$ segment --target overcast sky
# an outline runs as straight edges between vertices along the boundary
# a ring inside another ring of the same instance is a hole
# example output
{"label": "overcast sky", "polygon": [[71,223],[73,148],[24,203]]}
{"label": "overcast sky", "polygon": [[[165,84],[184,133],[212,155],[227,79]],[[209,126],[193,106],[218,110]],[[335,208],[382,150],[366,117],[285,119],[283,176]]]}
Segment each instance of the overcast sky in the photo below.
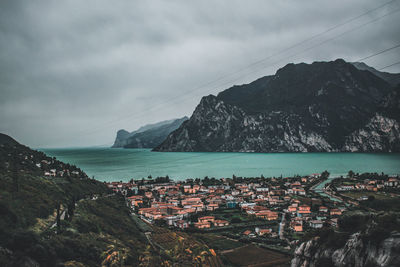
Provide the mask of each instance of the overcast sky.
{"label": "overcast sky", "polygon": [[[235,84],[247,83],[257,78],[274,73],[288,62],[308,62],[341,58],[353,61],[400,43],[400,12],[393,13],[364,26],[359,26],[400,8],[400,1],[394,1],[390,4],[284,52],[277,55],[282,50],[377,7],[389,1],[364,0],[254,1],[203,1],[99,1],[31,1],[1,0],[0,5],[0,132],[11,135],[19,141],[33,147],[89,146],[111,144],[118,129],[134,130],[144,124],[190,115],[202,96],[216,93]],[[400,60],[400,48],[369,59],[364,62],[378,69]],[[400,73],[400,64],[384,70]],[[266,57],[260,64],[250,65]]]}

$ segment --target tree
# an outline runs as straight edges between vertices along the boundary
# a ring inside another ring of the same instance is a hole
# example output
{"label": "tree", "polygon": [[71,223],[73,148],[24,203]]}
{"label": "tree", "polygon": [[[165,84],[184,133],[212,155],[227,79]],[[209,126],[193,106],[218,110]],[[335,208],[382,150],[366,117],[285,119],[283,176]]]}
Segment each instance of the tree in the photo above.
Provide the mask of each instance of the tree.
{"label": "tree", "polygon": [[57,206],[57,212],[56,221],[57,229],[59,230],[61,225],[60,224],[60,216],[61,218],[60,209],[60,204],[58,201]]}
{"label": "tree", "polygon": [[355,174],[351,169],[350,171],[349,171],[347,176],[350,178],[353,178]]}
{"label": "tree", "polygon": [[14,192],[19,192],[19,179],[18,166],[19,165],[15,164],[14,163],[12,176],[14,188]]}
{"label": "tree", "polygon": [[326,169],[323,173],[322,171],[321,177],[326,179],[327,178],[328,178],[330,174]]}
{"label": "tree", "polygon": [[240,223],[243,221],[238,217],[234,217],[231,221],[231,223]]}
{"label": "tree", "polygon": [[73,197],[71,201],[68,205],[67,209],[68,211],[67,213],[69,218],[71,219],[74,214],[75,206],[75,197]]}

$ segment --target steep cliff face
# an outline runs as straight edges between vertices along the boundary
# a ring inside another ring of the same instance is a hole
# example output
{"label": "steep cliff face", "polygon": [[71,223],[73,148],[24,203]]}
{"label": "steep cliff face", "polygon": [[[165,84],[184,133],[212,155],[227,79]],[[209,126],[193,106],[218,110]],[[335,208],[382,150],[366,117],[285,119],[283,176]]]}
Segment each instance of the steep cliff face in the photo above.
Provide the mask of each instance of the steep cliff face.
{"label": "steep cliff face", "polygon": [[127,148],[153,148],[157,146],[162,143],[169,134],[181,126],[182,123],[188,119],[187,117],[182,117],[184,118],[177,119],[165,124],[160,125],[142,132],[140,132],[130,136],[126,139],[126,144],[122,147]]}
{"label": "steep cliff face", "polygon": [[127,143],[127,139],[130,135],[131,134],[127,131],[123,129],[122,129],[118,131],[117,134],[116,138],[112,147],[115,148],[119,148],[124,147]]}
{"label": "steep cliff face", "polygon": [[204,97],[196,108],[191,118],[178,129],[169,135],[161,145],[155,148],[156,151],[229,151],[252,152],[284,152],[383,151],[400,151],[399,142],[399,119],[397,114],[400,110],[398,103],[398,95],[389,83],[367,70],[360,70],[342,60],[338,60],[331,62],[316,62],[312,64],[289,64],[272,76],[264,77],[249,84],[233,87],[222,92],[216,96],[211,95]]}
{"label": "steep cliff face", "polygon": [[186,116],[182,118],[170,120],[144,126],[135,131],[130,133],[125,130],[118,130],[116,138],[114,142],[113,148],[152,148],[157,146],[162,143],[165,139],[170,133],[178,128],[182,123],[188,119]]}
{"label": "steep cliff face", "polygon": [[[236,106],[230,105],[225,103],[214,96],[210,95],[202,99],[190,120],[186,122],[177,130],[169,136],[157,150],[163,151],[165,147],[173,151],[220,151],[261,152],[268,148],[270,152],[291,151],[299,152],[316,151],[333,151],[331,145],[318,133],[308,130],[305,123],[300,122],[301,118],[298,115],[285,112],[273,112],[254,115],[248,114],[242,109]],[[324,120],[322,117],[319,123],[324,124]]]}
{"label": "steep cliff face", "polygon": [[343,247],[337,249],[322,247],[320,243],[317,239],[302,243],[295,251],[291,264],[292,267],[317,267],[321,266],[350,267],[378,266],[382,267],[395,266],[400,266],[400,233],[393,233],[387,238],[377,244],[364,240],[359,232],[354,234],[352,234]]}
{"label": "steep cliff face", "polygon": [[375,114],[365,126],[357,130],[350,135],[346,137],[345,144],[342,151],[355,152],[381,152],[379,151],[395,152],[400,151],[400,127],[399,122],[394,119],[388,118],[378,114]]}

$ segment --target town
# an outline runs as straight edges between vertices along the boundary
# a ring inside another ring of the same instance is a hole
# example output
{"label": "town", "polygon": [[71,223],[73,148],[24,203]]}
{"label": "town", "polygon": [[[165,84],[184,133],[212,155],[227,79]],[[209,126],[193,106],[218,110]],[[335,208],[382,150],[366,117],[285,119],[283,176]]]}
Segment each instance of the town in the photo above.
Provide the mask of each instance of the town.
{"label": "town", "polygon": [[[148,224],[194,233],[216,233],[232,240],[256,243],[260,246],[281,251],[288,251],[307,233],[326,226],[337,227],[339,219],[344,212],[361,208],[360,202],[371,200],[378,193],[376,197],[399,198],[399,178],[395,176],[372,174],[355,174],[350,170],[348,177],[328,178],[330,173],[326,172],[304,176],[269,178],[262,177],[248,178],[235,177],[218,179],[205,177],[204,179],[188,179],[184,181],[173,181],[166,177],[144,179],[127,182],[111,182],[106,185],[115,192],[124,195],[133,215]],[[322,191],[317,189],[323,185]]]}

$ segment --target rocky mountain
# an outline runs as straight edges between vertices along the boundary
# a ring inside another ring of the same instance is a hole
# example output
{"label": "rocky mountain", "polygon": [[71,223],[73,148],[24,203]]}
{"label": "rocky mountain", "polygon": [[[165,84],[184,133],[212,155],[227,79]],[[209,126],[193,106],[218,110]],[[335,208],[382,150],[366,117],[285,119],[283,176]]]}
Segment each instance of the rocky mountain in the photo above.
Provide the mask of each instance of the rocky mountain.
{"label": "rocky mountain", "polygon": [[157,146],[162,143],[165,139],[170,133],[178,128],[185,121],[189,119],[186,116],[182,118],[164,121],[157,123],[144,126],[135,131],[130,133],[123,129],[118,131],[113,147],[114,148],[152,148]]}
{"label": "rocky mountain", "polygon": [[0,145],[5,145],[7,144],[12,145],[16,145],[19,143],[16,140],[9,136],[5,134],[0,133]]}
{"label": "rocky mountain", "polygon": [[400,110],[398,93],[399,89],[380,77],[368,70],[361,70],[341,59],[329,62],[315,62],[311,64],[289,64],[277,71],[275,75],[263,77],[251,83],[232,87],[218,94],[203,97],[190,119],[182,124],[178,129],[170,134],[162,144],[153,150],[157,151],[228,151],[251,152],[321,152],[354,151],[372,152],[383,151],[400,151],[399,119],[398,115]]}
{"label": "rocky mountain", "polygon": [[[291,262],[291,267],[316,267],[321,266],[348,267],[378,266],[383,267],[396,266],[400,266],[400,255],[398,252],[400,248],[400,236],[398,224],[399,220],[399,213],[380,213],[379,215],[373,214],[368,214],[364,218],[359,215],[351,217],[347,219],[347,229],[340,229],[336,231],[325,229],[321,230],[319,234],[310,240],[301,243],[296,247],[293,258]],[[346,230],[355,230],[350,233]]]}
{"label": "rocky mountain", "polygon": [[370,66],[362,62],[353,62],[352,64],[357,68],[361,70],[366,70],[371,72],[377,76],[383,79],[394,86],[400,83],[400,74],[397,74],[385,72],[381,72]]}
{"label": "rocky mountain", "polygon": [[394,233],[382,241],[379,245],[369,243],[362,239],[362,235],[359,233],[354,234],[348,239],[343,247],[326,249],[327,248],[318,248],[320,245],[317,240],[311,240],[302,244],[296,249],[294,258],[291,264],[292,267],[302,266],[303,267],[334,266],[350,266],[354,267],[373,266],[399,266],[400,262],[400,258],[397,252],[400,248],[400,233]]}

